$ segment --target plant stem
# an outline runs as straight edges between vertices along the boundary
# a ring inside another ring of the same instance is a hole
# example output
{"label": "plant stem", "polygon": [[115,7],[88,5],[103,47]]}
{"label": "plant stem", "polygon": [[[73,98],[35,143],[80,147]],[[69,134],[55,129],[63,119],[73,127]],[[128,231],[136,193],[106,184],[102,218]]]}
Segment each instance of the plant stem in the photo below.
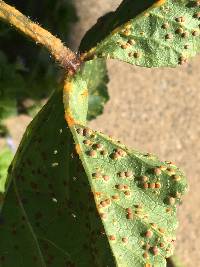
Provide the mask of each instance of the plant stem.
{"label": "plant stem", "polygon": [[6,22],[12,25],[27,36],[34,40],[36,44],[40,44],[48,49],[48,50],[55,59],[62,67],[68,71],[73,73],[77,70],[80,65],[80,60],[75,53],[74,53],[61,42],[62,41],[51,34],[51,33],[41,27],[37,24],[33,22],[28,18],[20,12],[13,7],[5,3],[4,1],[0,0],[0,18]]}

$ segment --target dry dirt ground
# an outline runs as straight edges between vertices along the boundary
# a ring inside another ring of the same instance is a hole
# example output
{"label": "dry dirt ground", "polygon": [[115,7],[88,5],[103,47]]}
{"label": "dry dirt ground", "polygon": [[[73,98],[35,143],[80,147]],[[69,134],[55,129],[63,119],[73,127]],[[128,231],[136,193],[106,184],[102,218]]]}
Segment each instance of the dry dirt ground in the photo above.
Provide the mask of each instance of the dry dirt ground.
{"label": "dry dirt ground", "polygon": [[[199,66],[200,57],[196,57],[187,65],[173,69],[147,69],[135,67],[119,62],[110,61],[108,65],[111,79],[109,85],[109,91],[111,99],[105,108],[105,113],[96,120],[90,123],[90,126],[113,136],[134,148],[158,154],[161,159],[175,161],[187,174],[190,186],[190,190],[179,210],[180,226],[178,230],[177,247],[176,252],[182,259],[186,267],[190,267],[199,266],[200,258],[200,229],[199,225],[200,219],[200,188],[198,184],[200,173],[200,97],[199,86],[200,64]],[[93,0],[75,0],[79,11],[80,22],[74,28],[72,38],[72,45],[76,48],[85,31],[95,22],[96,18],[113,9],[119,4],[120,0],[103,0],[99,1]],[[24,125],[28,124],[29,118],[22,117],[19,121],[13,120],[9,122],[11,126],[21,125],[21,119]],[[22,126],[18,127],[18,131],[14,126],[15,132],[14,134],[19,141],[19,133],[23,132]]]}

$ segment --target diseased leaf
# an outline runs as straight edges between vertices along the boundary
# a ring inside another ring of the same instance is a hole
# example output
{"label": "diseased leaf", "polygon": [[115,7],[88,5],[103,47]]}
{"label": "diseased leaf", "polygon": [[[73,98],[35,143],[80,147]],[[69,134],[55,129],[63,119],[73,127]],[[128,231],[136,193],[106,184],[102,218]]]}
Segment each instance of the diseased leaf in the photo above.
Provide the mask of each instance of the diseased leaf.
{"label": "diseased leaf", "polygon": [[103,225],[97,213],[91,190],[80,160],[75,152],[75,148],[71,133],[66,124],[64,117],[64,109],[62,103],[62,91],[58,91],[53,95],[51,99],[29,126],[25,134],[11,167],[9,172],[7,192],[2,207],[0,219],[0,267],[45,267],[49,266],[70,267],[76,266],[84,267],[95,266],[100,267],[105,266],[114,267],[115,265],[104,230]]}
{"label": "diseased leaf", "polygon": [[[141,267],[154,266],[163,267],[167,264],[165,258],[172,254],[177,224],[176,213],[176,207],[185,191],[186,187],[186,180],[182,173],[176,166],[169,162],[161,162],[155,156],[128,149],[123,145],[100,133],[87,128],[86,123],[88,108],[88,80],[83,75],[86,67],[92,63],[88,61],[75,76],[68,78],[64,88],[64,101],[66,116],[70,129],[66,127],[62,102],[62,91],[57,91],[28,128],[9,171],[5,200],[2,203],[0,222],[1,226],[0,249],[0,259],[2,267],[23,267],[32,266],[45,267],[50,264],[54,266],[98,266]],[[76,153],[74,149],[73,140],[70,131],[71,129],[76,145]],[[77,152],[80,157],[81,161],[77,158]]]}
{"label": "diseased leaf", "polygon": [[78,74],[68,80],[65,85],[64,96],[64,102],[66,113],[66,119],[71,130],[76,144],[76,148],[88,177],[94,195],[97,208],[99,215],[102,219],[105,229],[117,266],[122,267],[134,267],[152,266],[161,267],[166,266],[166,258],[172,255],[174,248],[175,234],[177,226],[177,220],[176,216],[177,206],[187,187],[184,174],[171,162],[162,162],[155,156],[129,149],[118,141],[116,141],[100,133],[87,128],[86,124],[87,106],[86,81],[82,80],[82,69]]}
{"label": "diseased leaf", "polygon": [[[107,16],[98,22],[96,26],[89,32],[83,40],[80,48],[81,52],[86,52],[81,56],[86,59],[95,57],[110,58],[118,59],[135,65],[147,67],[161,67],[165,66],[172,67],[185,63],[189,58],[194,56],[200,51],[200,43],[199,14],[200,10],[198,1],[184,0],[161,0],[149,1],[125,0],[121,5],[116,12]],[[93,37],[92,33],[95,34],[94,42],[89,43]],[[99,39],[99,26],[102,33]],[[120,17],[126,15],[126,21]],[[132,12],[135,9],[141,12]],[[154,2],[150,8],[149,6]],[[112,28],[114,24],[115,29]]]}
{"label": "diseased leaf", "polygon": [[[80,73],[75,77],[73,82],[76,84],[75,89],[78,92],[75,94],[71,94],[72,99],[70,99],[70,108],[74,114],[74,119],[75,117],[79,120],[93,119],[102,113],[105,104],[109,98],[106,84],[108,80],[106,65],[105,61],[101,59],[97,59],[87,62],[89,63],[85,64]],[[70,83],[64,88],[68,95],[71,91]],[[74,103],[81,102],[78,106]],[[82,104],[85,108],[83,110]],[[87,104],[89,100],[89,105]]]}
{"label": "diseased leaf", "polygon": [[8,168],[10,164],[13,157],[13,154],[9,148],[5,146],[1,149],[0,147],[0,193],[3,193],[5,190],[5,183],[6,181]]}
{"label": "diseased leaf", "polygon": [[103,40],[113,31],[117,28],[124,24],[131,19],[137,16],[146,9],[153,5],[154,2],[155,4],[155,0],[148,0],[144,1],[144,0],[139,1],[133,0],[124,0],[120,5],[115,12],[110,12],[99,18],[96,24],[89,30],[86,33],[81,42],[80,47],[80,51],[82,52],[87,51],[94,47]]}

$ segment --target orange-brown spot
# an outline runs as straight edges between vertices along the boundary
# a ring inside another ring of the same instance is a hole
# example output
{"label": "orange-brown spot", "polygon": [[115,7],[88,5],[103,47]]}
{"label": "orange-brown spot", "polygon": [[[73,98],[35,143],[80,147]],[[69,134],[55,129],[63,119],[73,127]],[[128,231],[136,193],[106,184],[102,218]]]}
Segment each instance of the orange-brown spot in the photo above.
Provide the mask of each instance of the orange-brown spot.
{"label": "orange-brown spot", "polygon": [[69,108],[68,108],[65,113],[65,118],[69,126],[70,127],[74,126],[76,123],[73,117],[72,116],[70,111]]}
{"label": "orange-brown spot", "polygon": [[75,148],[78,155],[80,155],[81,151],[81,148],[79,144],[76,144]]}
{"label": "orange-brown spot", "polygon": [[87,97],[88,95],[88,89],[86,88],[81,95],[84,97]]}
{"label": "orange-brown spot", "polygon": [[126,216],[126,217],[128,220],[132,220],[133,218],[133,214],[132,213],[128,213]]}
{"label": "orange-brown spot", "polygon": [[149,256],[147,252],[144,252],[143,256],[146,260]]}
{"label": "orange-brown spot", "polygon": [[128,238],[127,237],[123,237],[122,240],[123,243],[127,243],[128,242]]}
{"label": "orange-brown spot", "polygon": [[100,192],[94,192],[95,196],[97,197],[101,197],[102,193]]}
{"label": "orange-brown spot", "polygon": [[116,240],[115,236],[114,235],[110,235],[109,238],[109,240],[113,241]]}
{"label": "orange-brown spot", "polygon": [[131,27],[131,23],[129,20],[124,26],[123,24],[123,28],[120,26],[114,29],[111,34],[113,35],[121,31],[122,29],[123,31],[125,27],[126,30],[129,30]]}
{"label": "orange-brown spot", "polygon": [[112,196],[112,199],[115,200],[119,200],[119,198],[120,198],[118,194],[116,194]]}
{"label": "orange-brown spot", "polygon": [[65,93],[70,94],[73,89],[73,83],[71,82],[66,82],[64,85],[64,92],[67,92]]}
{"label": "orange-brown spot", "polygon": [[103,179],[106,181],[107,181],[111,178],[107,175],[103,175]]}
{"label": "orange-brown spot", "polygon": [[130,21],[129,20],[126,24],[125,22],[124,28],[128,29],[132,28],[130,27],[132,26]]}
{"label": "orange-brown spot", "polygon": [[166,0],[157,0],[155,4],[153,4],[153,7],[158,7],[164,5],[166,2]]}
{"label": "orange-brown spot", "polygon": [[162,228],[157,229],[162,233],[166,232],[165,231],[165,230],[166,229]]}
{"label": "orange-brown spot", "polygon": [[160,189],[161,188],[161,184],[159,183],[155,183],[155,188]]}
{"label": "orange-brown spot", "polygon": [[153,236],[153,232],[151,230],[147,230],[146,234],[144,235],[148,238],[151,238]]}

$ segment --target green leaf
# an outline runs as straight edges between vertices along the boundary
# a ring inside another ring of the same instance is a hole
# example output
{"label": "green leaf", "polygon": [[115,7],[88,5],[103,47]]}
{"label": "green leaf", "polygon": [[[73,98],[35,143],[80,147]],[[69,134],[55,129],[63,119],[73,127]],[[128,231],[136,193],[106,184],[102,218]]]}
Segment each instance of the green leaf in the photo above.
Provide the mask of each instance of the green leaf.
{"label": "green leaf", "polygon": [[[65,90],[67,94],[71,92],[71,97],[69,107],[73,111],[69,111],[74,114],[74,119],[82,120],[83,122],[87,119],[89,120],[94,118],[101,114],[103,110],[105,104],[109,98],[106,85],[108,78],[105,60],[99,59],[88,61],[74,79],[73,81],[76,85],[74,90],[78,91],[74,94],[71,90],[71,83],[67,84]],[[63,101],[69,100],[67,96]],[[77,102],[81,103],[77,106]]]}
{"label": "green leaf", "polygon": [[131,0],[125,0],[127,1],[122,1],[122,2],[115,12],[110,12],[106,14],[98,19],[96,24],[90,29],[86,33],[81,42],[80,47],[80,51],[82,52],[87,51],[94,47],[103,40],[114,30],[125,23],[132,18],[137,16],[142,12],[149,7],[154,3],[155,3],[155,0],[148,0],[144,1],[144,0],[139,1]]}
{"label": "green leaf", "polygon": [[[148,1],[124,0],[116,12],[107,16],[98,22],[96,26],[87,34],[83,40],[80,48],[81,52],[86,52],[81,56],[86,59],[95,57],[112,58],[121,60],[135,65],[147,67],[160,67],[165,66],[174,67],[185,62],[191,57],[195,56],[200,51],[199,6],[197,1],[183,0],[170,0]],[[101,38],[98,38],[100,26],[102,30]],[[96,38],[90,44],[93,33]],[[131,11],[134,9],[141,13]],[[150,8],[149,6],[154,2]],[[114,25],[114,30],[112,25]]]}
{"label": "green leaf", "polygon": [[88,266],[95,266],[100,267],[105,266],[114,267],[115,265],[104,231],[102,223],[96,211],[95,203],[93,197],[89,184],[81,163],[77,156],[71,133],[66,124],[64,117],[64,109],[62,103],[62,91],[57,91],[50,100],[33,121],[28,128],[9,171],[7,193],[4,201],[2,205],[0,220],[0,227],[1,231],[0,240],[0,266],[5,267],[41,267],[52,266],[57,267]]}
{"label": "green leaf", "polygon": [[[69,77],[64,89],[64,101],[66,116],[70,129],[66,127],[62,102],[62,92],[57,90],[50,100],[29,126],[11,166],[9,172],[5,199],[2,204],[1,215],[0,262],[3,267],[16,267],[39,266],[44,267],[50,264],[54,266],[91,266],[148,267],[152,265],[162,267],[166,265],[165,257],[172,255],[177,224],[176,213],[176,207],[186,189],[186,181],[184,175],[176,166],[169,162],[161,162],[155,156],[128,149],[123,145],[98,132],[88,129],[85,125],[88,112],[88,80],[83,74],[92,62],[87,62],[74,77]],[[70,131],[71,129],[76,145],[76,152],[73,139]],[[78,153],[80,157],[80,162],[76,153]]]}
{"label": "green leaf", "polygon": [[88,88],[89,92],[89,98],[87,120],[90,120],[95,118],[99,115],[103,113],[104,106],[105,104],[109,99],[109,97],[107,89],[107,84],[109,81],[106,64],[105,60],[99,59],[95,59],[97,60],[90,61],[84,68],[82,73],[82,77],[87,83]]}
{"label": "green leaf", "polygon": [[6,181],[8,168],[12,160],[13,156],[13,154],[9,148],[5,146],[6,147],[1,148],[0,153],[0,193],[3,193],[5,190],[5,183]]}
{"label": "green leaf", "polygon": [[64,102],[66,114],[66,119],[71,130],[76,144],[76,148],[88,177],[90,185],[95,197],[96,206],[103,223],[117,266],[130,267],[154,266],[159,267],[166,266],[166,258],[172,255],[174,248],[175,235],[177,226],[177,217],[176,219],[177,206],[186,190],[187,185],[184,174],[171,162],[162,162],[155,156],[129,149],[118,141],[113,140],[105,135],[87,128],[86,124],[87,106],[86,104],[87,98],[85,93],[86,83],[83,79],[82,70],[74,77],[70,78],[66,84],[64,92]]}

